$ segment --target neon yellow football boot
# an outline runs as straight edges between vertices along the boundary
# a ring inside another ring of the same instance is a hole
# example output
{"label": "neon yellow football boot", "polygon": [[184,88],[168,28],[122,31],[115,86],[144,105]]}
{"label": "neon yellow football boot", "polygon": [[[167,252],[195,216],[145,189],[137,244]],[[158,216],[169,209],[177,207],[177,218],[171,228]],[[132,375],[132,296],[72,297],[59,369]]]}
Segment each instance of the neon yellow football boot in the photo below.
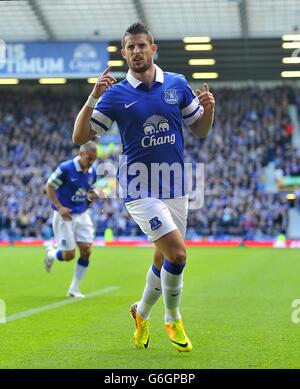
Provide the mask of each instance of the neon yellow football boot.
{"label": "neon yellow football boot", "polygon": [[130,308],[130,313],[132,317],[135,321],[135,327],[136,327],[135,331],[133,335],[135,346],[138,349],[147,349],[149,344],[150,323],[149,319],[147,320],[143,319],[137,312],[137,304],[139,303],[134,303]]}
{"label": "neon yellow football boot", "polygon": [[178,320],[172,323],[165,323],[165,328],[167,332],[169,338],[172,343],[173,347],[179,352],[188,352],[192,351],[192,345],[189,339],[186,334],[182,321],[183,320]]}

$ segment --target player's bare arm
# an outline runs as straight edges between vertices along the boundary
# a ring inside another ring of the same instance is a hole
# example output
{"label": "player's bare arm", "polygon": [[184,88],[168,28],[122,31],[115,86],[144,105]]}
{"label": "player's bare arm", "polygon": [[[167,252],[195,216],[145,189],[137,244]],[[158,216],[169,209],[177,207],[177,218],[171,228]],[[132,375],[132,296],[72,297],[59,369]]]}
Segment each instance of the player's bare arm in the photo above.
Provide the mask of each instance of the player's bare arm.
{"label": "player's bare arm", "polygon": [[71,211],[69,208],[63,206],[59,200],[58,200],[55,189],[51,184],[47,183],[45,186],[45,190],[50,200],[56,207],[58,211],[63,218],[63,219],[68,221],[71,220],[72,220]]}
{"label": "player's bare arm", "polygon": [[195,123],[193,123],[190,127],[192,131],[195,136],[204,137],[207,135],[213,123],[214,116],[215,100],[213,94],[209,90],[208,86],[205,82],[203,92],[197,88],[196,94],[201,105],[203,106],[204,110],[202,117],[198,119]]}
{"label": "player's bare arm", "polygon": [[77,116],[75,122],[72,140],[74,144],[82,145],[88,141],[94,139],[96,135],[95,131],[93,131],[90,124],[92,113],[95,107],[100,96],[117,81],[114,77],[108,74],[112,67],[108,66],[98,79],[87,101]]}

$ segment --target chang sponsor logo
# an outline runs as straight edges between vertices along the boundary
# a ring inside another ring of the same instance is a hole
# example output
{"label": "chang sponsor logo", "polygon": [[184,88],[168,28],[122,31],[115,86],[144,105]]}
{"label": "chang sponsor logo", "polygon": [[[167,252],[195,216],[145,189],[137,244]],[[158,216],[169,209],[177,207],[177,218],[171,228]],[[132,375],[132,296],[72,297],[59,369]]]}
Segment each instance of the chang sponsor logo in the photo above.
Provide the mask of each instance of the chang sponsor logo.
{"label": "chang sponsor logo", "polygon": [[149,117],[143,125],[145,135],[141,141],[141,147],[146,148],[156,146],[168,143],[170,144],[174,144],[176,140],[176,136],[175,133],[171,134],[163,134],[170,130],[168,120],[162,116],[156,115]]}
{"label": "chang sponsor logo", "polygon": [[93,46],[89,44],[85,43],[78,46],[74,51],[73,57],[69,65],[71,70],[75,71],[84,72],[98,72],[102,65],[102,63],[98,57],[97,52]]}
{"label": "chang sponsor logo", "polygon": [[85,189],[83,188],[79,188],[76,192],[72,197],[71,200],[74,202],[84,202],[87,198],[87,193]]}

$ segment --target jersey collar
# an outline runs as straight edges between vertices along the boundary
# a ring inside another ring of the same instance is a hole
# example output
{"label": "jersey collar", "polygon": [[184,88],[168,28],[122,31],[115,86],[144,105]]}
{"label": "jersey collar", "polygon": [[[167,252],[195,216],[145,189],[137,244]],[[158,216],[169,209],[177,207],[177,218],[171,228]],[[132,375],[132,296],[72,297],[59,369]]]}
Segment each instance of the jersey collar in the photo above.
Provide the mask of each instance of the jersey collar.
{"label": "jersey collar", "polygon": [[[128,70],[126,78],[129,83],[135,88],[136,88],[141,84],[143,82],[137,79],[131,74],[130,70]],[[164,81],[164,75],[162,69],[161,69],[156,65],[155,64],[156,72],[155,81],[161,83],[165,82]]]}
{"label": "jersey collar", "polygon": [[[73,160],[75,167],[76,171],[78,172],[82,172],[82,169],[79,162],[79,156],[78,156],[73,159]],[[91,166],[88,170],[89,173],[92,173],[93,170]]]}

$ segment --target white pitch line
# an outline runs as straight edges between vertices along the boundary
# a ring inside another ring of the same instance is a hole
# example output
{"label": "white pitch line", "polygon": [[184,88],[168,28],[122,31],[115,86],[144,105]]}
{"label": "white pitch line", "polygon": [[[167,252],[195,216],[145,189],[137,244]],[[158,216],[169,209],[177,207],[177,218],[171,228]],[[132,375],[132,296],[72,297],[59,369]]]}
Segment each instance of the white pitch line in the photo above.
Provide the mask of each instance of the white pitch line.
{"label": "white pitch line", "polygon": [[11,315],[6,317],[6,323],[26,317],[35,314],[53,309],[58,308],[62,306],[79,302],[95,296],[106,294],[114,291],[120,288],[119,286],[112,286],[96,291],[95,291],[85,295],[85,298],[73,298],[71,297],[68,299],[63,300],[56,303],[51,304],[29,310]]}

